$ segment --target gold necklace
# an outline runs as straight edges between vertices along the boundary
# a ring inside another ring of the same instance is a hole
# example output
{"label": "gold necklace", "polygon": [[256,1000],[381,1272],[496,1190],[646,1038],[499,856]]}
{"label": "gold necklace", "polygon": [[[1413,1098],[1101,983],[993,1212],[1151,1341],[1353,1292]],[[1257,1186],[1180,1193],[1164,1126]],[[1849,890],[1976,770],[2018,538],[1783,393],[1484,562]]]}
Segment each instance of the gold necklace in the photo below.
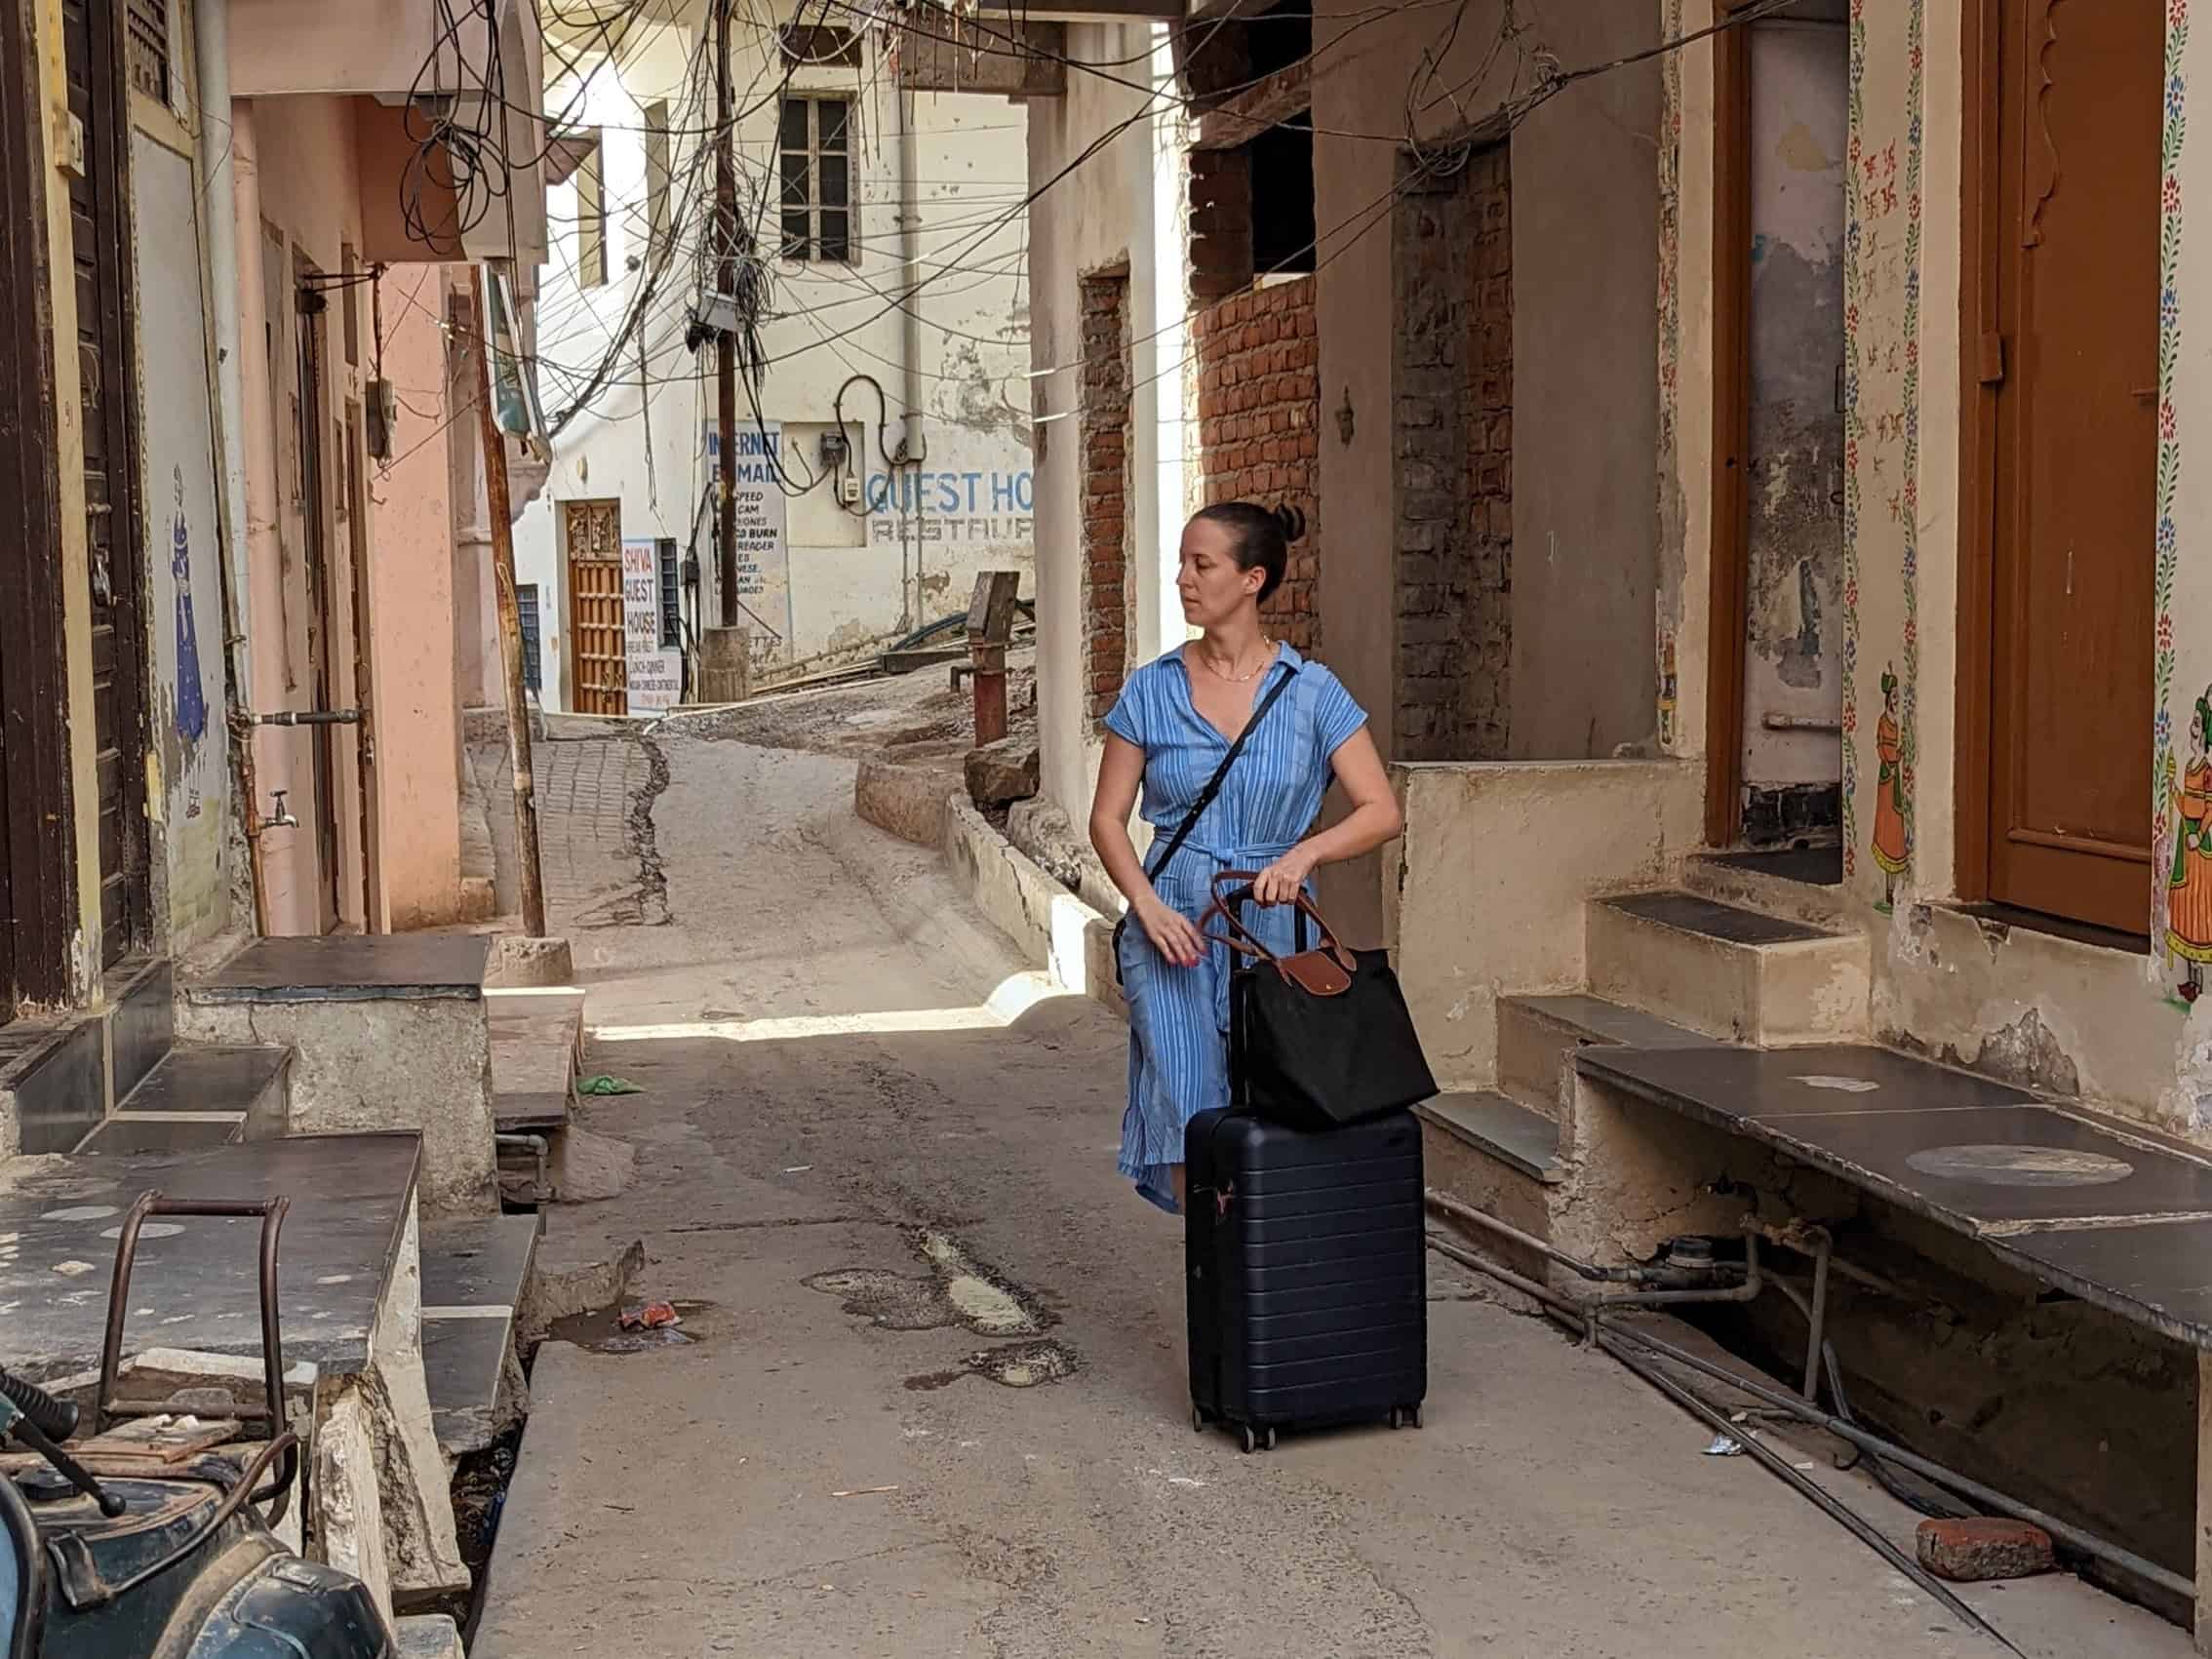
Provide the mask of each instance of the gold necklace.
{"label": "gold necklace", "polygon": [[1220,668],[1201,650],[1201,660],[1215,676],[1231,683],[1247,683],[1265,668],[1273,658],[1276,642],[1263,634],[1262,643],[1265,653],[1250,671],[1241,674],[1232,674]]}

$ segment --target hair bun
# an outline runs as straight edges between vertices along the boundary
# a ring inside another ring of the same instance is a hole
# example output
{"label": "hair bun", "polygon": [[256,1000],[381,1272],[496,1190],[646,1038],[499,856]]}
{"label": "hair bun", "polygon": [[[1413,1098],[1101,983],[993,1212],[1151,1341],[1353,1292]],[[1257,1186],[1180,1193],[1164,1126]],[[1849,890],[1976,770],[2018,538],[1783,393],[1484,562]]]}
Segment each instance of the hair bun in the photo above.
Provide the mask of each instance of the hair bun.
{"label": "hair bun", "polygon": [[1286,541],[1295,542],[1305,535],[1307,524],[1306,517],[1301,508],[1289,503],[1284,503],[1274,508],[1272,514],[1281,528]]}

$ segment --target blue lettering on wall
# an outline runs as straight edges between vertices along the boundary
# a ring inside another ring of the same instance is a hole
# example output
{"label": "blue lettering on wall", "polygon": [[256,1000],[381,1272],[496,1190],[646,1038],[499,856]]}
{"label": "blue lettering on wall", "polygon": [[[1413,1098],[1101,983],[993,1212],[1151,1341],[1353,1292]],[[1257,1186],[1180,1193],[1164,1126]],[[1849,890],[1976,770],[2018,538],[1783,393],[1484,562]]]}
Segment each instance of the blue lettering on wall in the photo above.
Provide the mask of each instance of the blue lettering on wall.
{"label": "blue lettering on wall", "polygon": [[1030,514],[1034,505],[1034,473],[1027,468],[1016,471],[915,471],[893,476],[884,472],[869,473],[864,480],[863,496],[868,514],[945,515]]}

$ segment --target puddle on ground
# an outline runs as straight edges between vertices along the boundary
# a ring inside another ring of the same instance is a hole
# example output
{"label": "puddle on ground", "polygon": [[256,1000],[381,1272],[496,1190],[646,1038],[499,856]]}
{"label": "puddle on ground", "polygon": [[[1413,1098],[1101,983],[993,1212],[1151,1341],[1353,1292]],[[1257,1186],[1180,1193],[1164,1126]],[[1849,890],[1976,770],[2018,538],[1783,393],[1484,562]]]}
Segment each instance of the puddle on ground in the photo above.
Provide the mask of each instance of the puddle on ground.
{"label": "puddle on ground", "polygon": [[909,1377],[903,1385],[911,1392],[931,1392],[948,1386],[968,1376],[982,1376],[1008,1388],[1029,1388],[1063,1380],[1081,1368],[1081,1358],[1067,1345],[1051,1340],[1040,1340],[985,1350],[969,1355],[960,1367]]}
{"label": "puddle on ground", "polygon": [[620,1326],[621,1306],[602,1308],[553,1321],[547,1334],[549,1340],[566,1341],[598,1354],[627,1354],[691,1346],[727,1333],[728,1322],[721,1309],[709,1301],[676,1300],[672,1303],[682,1323],[652,1329],[623,1330]]}
{"label": "puddle on ground", "polygon": [[810,1288],[841,1298],[845,1312],[871,1320],[878,1327],[896,1330],[922,1330],[963,1325],[980,1336],[995,1337],[1034,1335],[1055,1323],[1051,1315],[1035,1307],[1032,1295],[977,1262],[948,1234],[928,1229],[912,1236],[911,1246],[931,1271],[926,1275],[908,1275],[872,1267],[846,1268],[814,1275],[803,1282]]}

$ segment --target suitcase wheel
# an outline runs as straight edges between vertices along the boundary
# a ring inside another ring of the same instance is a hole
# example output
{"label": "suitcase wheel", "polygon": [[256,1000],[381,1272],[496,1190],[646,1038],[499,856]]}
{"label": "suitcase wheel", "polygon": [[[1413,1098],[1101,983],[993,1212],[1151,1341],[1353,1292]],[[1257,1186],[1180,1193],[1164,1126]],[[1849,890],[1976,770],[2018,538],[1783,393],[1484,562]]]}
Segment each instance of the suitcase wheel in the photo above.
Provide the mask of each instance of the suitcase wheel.
{"label": "suitcase wheel", "polygon": [[1244,1453],[1249,1454],[1259,1450],[1274,1450],[1277,1443],[1277,1429],[1271,1426],[1263,1430],[1256,1430],[1249,1424],[1242,1426],[1241,1433],[1242,1447]]}
{"label": "suitcase wheel", "polygon": [[1392,1407],[1389,1417],[1389,1426],[1394,1430],[1408,1427],[1416,1429],[1421,1428],[1421,1407],[1417,1405]]}
{"label": "suitcase wheel", "polygon": [[1194,1432],[1203,1434],[1208,1425],[1208,1418],[1204,1408],[1194,1402],[1191,1412],[1191,1424]]}

